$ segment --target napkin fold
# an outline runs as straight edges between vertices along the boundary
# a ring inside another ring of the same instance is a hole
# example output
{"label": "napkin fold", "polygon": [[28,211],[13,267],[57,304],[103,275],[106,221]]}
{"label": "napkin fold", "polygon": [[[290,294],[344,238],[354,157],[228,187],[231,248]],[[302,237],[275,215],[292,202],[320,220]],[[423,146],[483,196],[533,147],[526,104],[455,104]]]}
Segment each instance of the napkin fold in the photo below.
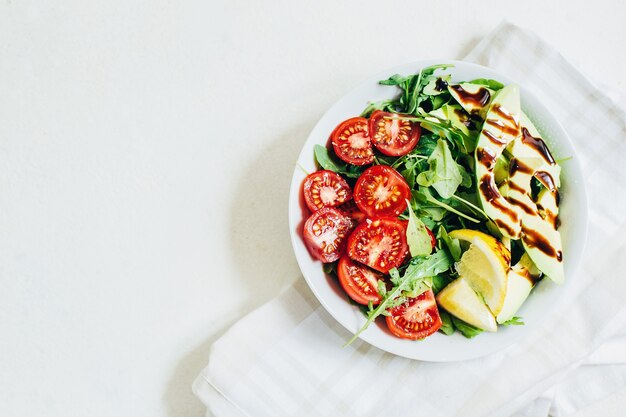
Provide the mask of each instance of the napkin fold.
{"label": "napkin fold", "polygon": [[326,312],[302,280],[296,282],[279,296],[242,319],[212,346],[208,365],[193,383],[193,390],[209,409],[209,414],[218,417],[243,416],[392,416],[427,415],[434,417],[473,416],[561,417],[569,415],[626,385],[626,228],[626,170],[626,120],[624,95],[596,86],[556,51],[532,33],[505,22],[480,42],[465,59],[496,69],[528,88],[553,112],[568,132],[576,148],[584,171],[589,201],[589,237],[584,258],[566,299],[544,324],[522,341],[502,351],[484,358],[452,363],[428,363],[394,356],[359,340],[346,348],[340,347],[352,336]]}

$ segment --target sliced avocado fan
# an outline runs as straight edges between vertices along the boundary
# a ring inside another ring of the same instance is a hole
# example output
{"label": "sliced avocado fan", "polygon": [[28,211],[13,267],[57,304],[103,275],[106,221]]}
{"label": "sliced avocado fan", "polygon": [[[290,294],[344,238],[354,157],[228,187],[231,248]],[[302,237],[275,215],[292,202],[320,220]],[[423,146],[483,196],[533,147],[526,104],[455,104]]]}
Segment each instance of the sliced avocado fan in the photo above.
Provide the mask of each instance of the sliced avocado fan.
{"label": "sliced avocado fan", "polygon": [[[519,87],[511,84],[496,92],[478,84],[463,83],[449,86],[450,93],[467,112],[478,114],[485,120],[478,139],[475,153],[476,171],[479,198],[484,211],[494,222],[504,237],[521,240],[528,255],[541,271],[556,283],[562,283],[564,279],[561,237],[557,230],[558,224],[559,203],[560,169],[535,126],[521,110]],[[531,183],[534,176],[542,185],[540,192],[533,198]],[[508,176],[504,175],[502,154],[506,149]]]}

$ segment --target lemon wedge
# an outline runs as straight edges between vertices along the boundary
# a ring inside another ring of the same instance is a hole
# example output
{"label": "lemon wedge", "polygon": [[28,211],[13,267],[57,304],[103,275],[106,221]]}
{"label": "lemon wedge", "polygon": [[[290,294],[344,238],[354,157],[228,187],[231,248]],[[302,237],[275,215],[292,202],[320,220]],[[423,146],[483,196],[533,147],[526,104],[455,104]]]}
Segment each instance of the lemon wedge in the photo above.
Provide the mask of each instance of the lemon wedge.
{"label": "lemon wedge", "polygon": [[439,306],[458,318],[472,325],[489,332],[497,332],[497,327],[496,320],[491,312],[465,279],[461,277],[453,281],[438,293],[436,299]]}
{"label": "lemon wedge", "polygon": [[450,237],[469,244],[469,248],[464,252],[456,267],[460,277],[464,279],[475,292],[482,297],[489,308],[493,316],[497,316],[503,308],[507,287],[508,272],[510,268],[510,252],[500,241],[489,235],[478,231],[466,229],[460,229],[449,233]]}

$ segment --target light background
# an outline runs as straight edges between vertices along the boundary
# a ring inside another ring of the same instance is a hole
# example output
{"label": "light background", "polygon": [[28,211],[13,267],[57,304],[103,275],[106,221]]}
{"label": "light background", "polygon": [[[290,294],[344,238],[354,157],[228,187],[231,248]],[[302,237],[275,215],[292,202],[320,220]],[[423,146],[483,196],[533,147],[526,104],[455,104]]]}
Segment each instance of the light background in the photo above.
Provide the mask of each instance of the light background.
{"label": "light background", "polygon": [[[204,409],[190,392],[191,381],[206,362],[210,344],[235,320],[271,298],[300,275],[289,242],[286,218],[288,185],[301,144],[326,108],[365,77],[395,65],[422,58],[460,58],[504,18],[537,32],[596,80],[625,89],[626,3],[618,1],[409,1],[399,2],[271,1],[49,1],[3,0],[0,4],[0,409],[3,416],[188,416],[201,417]],[[626,405],[626,389],[580,413],[576,416],[618,415]]]}

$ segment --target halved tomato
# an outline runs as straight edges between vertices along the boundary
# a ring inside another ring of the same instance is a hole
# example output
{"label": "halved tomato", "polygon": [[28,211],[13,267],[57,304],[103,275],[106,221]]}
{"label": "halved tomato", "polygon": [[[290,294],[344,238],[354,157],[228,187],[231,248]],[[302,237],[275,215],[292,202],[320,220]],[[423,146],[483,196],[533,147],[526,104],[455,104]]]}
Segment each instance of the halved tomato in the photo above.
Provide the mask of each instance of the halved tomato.
{"label": "halved tomato", "polygon": [[334,172],[326,170],[320,170],[308,175],[304,181],[303,190],[305,202],[311,211],[315,211],[324,207],[333,207],[341,205],[352,198],[352,192],[346,181],[338,174]]}
{"label": "halved tomato", "polygon": [[331,134],[331,142],[335,152],[338,157],[347,163],[360,166],[372,163],[374,159],[374,155],[369,134],[368,120],[361,117],[354,117],[344,121],[337,126]]}
{"label": "halved tomato", "polygon": [[417,144],[420,138],[421,130],[419,123],[407,120],[398,119],[397,117],[411,117],[406,115],[385,112],[378,110],[372,113],[369,120],[369,130],[372,144],[383,154],[391,156],[402,156],[408,154]]}
{"label": "halved tomato", "polygon": [[359,223],[366,219],[366,215],[360,211],[353,200],[351,200],[338,207],[338,208],[352,218],[356,223]]}
{"label": "halved tomato", "polygon": [[429,289],[417,297],[408,299],[406,302],[389,310],[390,315],[386,317],[387,326],[394,335],[401,338],[415,340],[424,338],[436,332],[441,327],[442,323],[435,299],[433,291]]}
{"label": "halved tomato", "polygon": [[393,218],[383,218],[369,219],[358,225],[348,240],[347,252],[351,259],[355,260],[383,273],[388,273],[390,269],[400,266],[405,259],[408,253],[408,247],[406,239],[406,222]]}
{"label": "halved tomato", "polygon": [[358,179],[354,188],[354,199],[356,204],[362,212],[371,218],[378,216],[398,216],[406,209],[407,205],[406,200],[410,198],[410,187],[402,176],[394,169],[385,165],[376,165],[365,170]]}
{"label": "halved tomato", "polygon": [[351,218],[335,208],[325,207],[314,212],[307,220],[304,225],[303,234],[304,240],[312,256],[325,263],[333,262],[339,259],[344,251],[348,235],[353,227],[353,222]]}
{"label": "halved tomato", "polygon": [[374,305],[379,304],[382,298],[377,290],[378,281],[383,279],[382,274],[376,272],[365,266],[355,262],[345,255],[340,258],[337,267],[337,272],[340,284],[351,299],[360,304],[367,305],[371,301]]}

